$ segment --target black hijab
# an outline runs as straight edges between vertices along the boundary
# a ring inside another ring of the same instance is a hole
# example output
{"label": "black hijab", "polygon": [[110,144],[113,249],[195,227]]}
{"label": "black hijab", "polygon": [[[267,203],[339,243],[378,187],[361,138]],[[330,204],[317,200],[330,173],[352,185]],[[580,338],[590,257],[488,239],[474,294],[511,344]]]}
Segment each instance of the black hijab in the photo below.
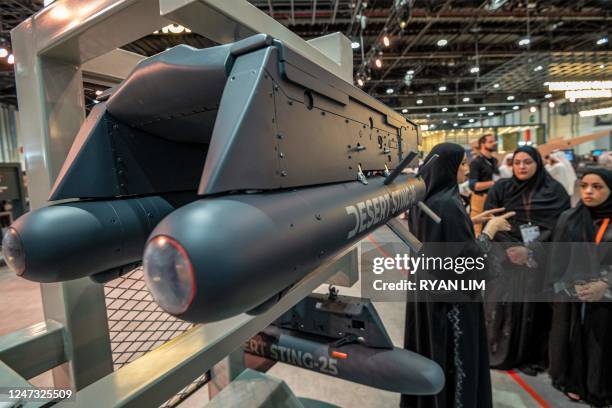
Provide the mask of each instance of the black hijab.
{"label": "black hijab", "polygon": [[485,210],[500,207],[505,207],[506,211],[513,211],[517,213],[509,220],[512,225],[512,230],[508,233],[499,233],[495,240],[508,241],[522,241],[519,226],[530,223],[539,226],[541,233],[541,240],[547,240],[560,214],[570,207],[570,199],[564,187],[552,177],[545,168],[542,158],[538,151],[530,146],[524,146],[515,150],[513,157],[522,152],[527,154],[535,161],[537,168],[535,174],[527,180],[520,180],[513,174],[512,178],[499,180],[489,191],[485,205]]}
{"label": "black hijab", "polygon": [[[612,218],[612,193],[604,203],[596,207],[589,207],[583,205],[582,200],[579,205],[587,208],[591,216],[592,220],[595,220],[607,218]],[[584,173],[581,178],[589,174],[598,175],[608,187],[608,188],[612,190],[612,171],[604,168],[593,168]]]}
{"label": "black hijab", "polygon": [[[460,198],[457,180],[457,174],[466,152],[462,146],[452,143],[442,143],[435,146],[425,159],[421,170],[419,174],[426,183],[426,195],[424,203],[440,216],[443,221],[439,224],[435,223],[417,208],[411,210],[410,223],[410,228],[422,242],[463,242],[474,239],[473,226]],[[432,162],[434,155],[439,156]]]}
{"label": "black hijab", "polygon": [[[607,265],[612,264],[612,256],[609,243],[597,246],[593,244],[595,242],[597,225],[605,218],[612,218],[612,193],[606,201],[597,207],[587,207],[581,200],[576,207],[564,212],[561,216],[557,227],[554,232],[553,240],[555,243],[551,252],[551,264],[550,273],[552,284],[564,284],[571,287],[576,281],[586,281],[599,278],[601,265]],[[598,175],[612,191],[612,171],[602,168],[593,168],[584,173],[581,178],[589,174]]]}
{"label": "black hijab", "polygon": [[[424,203],[441,217],[442,221],[438,225],[417,207],[410,211],[409,223],[410,229],[424,245],[421,253],[426,257],[447,258],[474,258],[482,256],[482,251],[475,240],[474,228],[471,220],[460,197],[457,179],[457,174],[466,152],[462,146],[451,143],[443,143],[435,146],[426,158],[420,174],[426,184],[426,196]],[[451,279],[471,279],[481,273],[479,270],[471,270],[461,274],[446,270],[439,270],[434,267],[425,273],[421,271],[416,278]],[[461,299],[467,301],[481,294],[477,291],[470,292],[442,291],[438,293],[429,292],[427,296],[435,296],[436,301],[457,301]],[[435,161],[431,162],[433,155],[438,155]]]}

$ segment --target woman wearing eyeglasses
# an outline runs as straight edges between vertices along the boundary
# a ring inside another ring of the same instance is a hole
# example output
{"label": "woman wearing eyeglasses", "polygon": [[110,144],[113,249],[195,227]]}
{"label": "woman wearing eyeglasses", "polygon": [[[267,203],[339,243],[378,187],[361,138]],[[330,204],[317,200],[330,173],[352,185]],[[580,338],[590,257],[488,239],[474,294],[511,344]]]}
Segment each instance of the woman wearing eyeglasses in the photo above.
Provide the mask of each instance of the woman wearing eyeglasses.
{"label": "woman wearing eyeglasses", "polygon": [[489,191],[484,209],[503,207],[517,213],[510,221],[512,227],[510,231],[497,234],[495,238],[498,258],[502,259],[502,274],[488,286],[485,295],[485,310],[491,367],[501,369],[519,369],[527,374],[533,375],[547,368],[547,348],[551,317],[550,304],[543,302],[529,302],[540,295],[544,288],[546,255],[539,245],[543,242],[550,241],[557,220],[561,213],[570,208],[570,199],[564,187],[547,172],[539,152],[531,146],[522,146],[513,153],[512,178],[501,180]]}

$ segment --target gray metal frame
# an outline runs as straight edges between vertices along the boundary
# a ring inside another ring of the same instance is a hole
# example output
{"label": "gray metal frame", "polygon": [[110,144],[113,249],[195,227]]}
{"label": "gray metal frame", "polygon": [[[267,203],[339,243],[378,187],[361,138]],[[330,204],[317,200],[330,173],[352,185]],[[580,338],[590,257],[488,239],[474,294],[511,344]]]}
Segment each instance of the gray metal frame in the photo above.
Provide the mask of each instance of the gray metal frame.
{"label": "gray metal frame", "polygon": [[355,249],[349,248],[336,256],[326,264],[314,270],[289,291],[280,301],[264,313],[256,316],[241,315],[217,322],[197,326],[180,336],[163,345],[78,392],[75,401],[67,401],[58,405],[60,407],[90,407],[93,400],[97,406],[106,407],[120,406],[125,407],[148,407],[157,406],[165,401],[190,382],[244,344],[246,340],[260,331],[337,272],[336,263]]}
{"label": "gray metal frame", "polygon": [[[33,209],[45,206],[49,190],[85,117],[83,94],[83,78],[110,85],[123,78],[140,58],[117,48],[173,22],[187,26],[195,32],[222,43],[238,40],[256,32],[263,32],[285,41],[299,52],[348,82],[352,80],[352,54],[350,48],[329,59],[319,49],[327,51],[329,46],[322,42],[311,45],[244,0],[95,0],[58,0],[21,24],[12,32],[17,88],[20,106],[21,136],[29,182],[30,203]],[[212,325],[200,326],[110,375],[112,368],[103,287],[86,278],[59,284],[42,284],[41,288],[45,318],[55,328],[41,338],[37,335],[17,337],[21,346],[13,345],[11,350],[47,347],[61,329],[64,339],[62,353],[68,362],[53,370],[55,387],[86,388],[78,396],[79,405],[89,404],[92,399],[104,406],[127,405],[151,406],[153,401],[160,403],[269,323],[331,275],[330,270],[321,268],[310,275],[275,306],[263,315],[253,318],[241,316]],[[348,39],[335,37],[330,39],[348,45]],[[65,359],[54,356],[50,361],[59,362]],[[27,370],[20,374],[26,376],[34,372]],[[159,373],[153,380],[151,373]]]}

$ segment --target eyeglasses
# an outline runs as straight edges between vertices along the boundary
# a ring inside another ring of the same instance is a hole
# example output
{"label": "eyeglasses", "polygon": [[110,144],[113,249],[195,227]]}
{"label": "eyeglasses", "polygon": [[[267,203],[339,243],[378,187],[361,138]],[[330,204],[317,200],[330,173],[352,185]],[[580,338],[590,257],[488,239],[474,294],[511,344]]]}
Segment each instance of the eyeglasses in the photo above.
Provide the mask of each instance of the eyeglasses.
{"label": "eyeglasses", "polygon": [[522,164],[526,166],[529,166],[535,163],[534,162],[532,159],[526,159],[524,160],[514,160],[513,164],[516,166],[521,166],[521,164]]}

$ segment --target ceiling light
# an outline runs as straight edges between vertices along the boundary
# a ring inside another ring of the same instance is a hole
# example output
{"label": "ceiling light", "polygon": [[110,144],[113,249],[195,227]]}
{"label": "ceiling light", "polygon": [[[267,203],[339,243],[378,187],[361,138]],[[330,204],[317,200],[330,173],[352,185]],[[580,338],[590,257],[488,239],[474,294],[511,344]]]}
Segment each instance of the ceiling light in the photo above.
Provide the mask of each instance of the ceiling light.
{"label": "ceiling light", "polygon": [[448,110],[448,108],[446,107],[444,107],[440,110],[443,112],[447,112]]}
{"label": "ceiling light", "polygon": [[443,38],[443,39],[438,40],[437,42],[437,46],[439,47],[443,47],[447,45],[448,44],[448,40]]}
{"label": "ceiling light", "polygon": [[605,65],[604,64],[600,64],[599,67],[600,69],[604,69],[605,67]]}
{"label": "ceiling light", "polygon": [[474,67],[470,68],[470,73],[475,74],[479,72],[480,71],[479,67],[475,66],[477,67]]}
{"label": "ceiling light", "polygon": [[411,69],[411,70],[406,71],[406,75],[414,75],[415,71]]}
{"label": "ceiling light", "polygon": [[416,104],[421,105],[419,104],[423,104],[423,100],[422,99],[418,99],[417,101],[416,99]]}
{"label": "ceiling light", "polygon": [[458,112],[458,117],[463,117],[464,115],[464,113],[460,112],[459,114]]}
{"label": "ceiling light", "polygon": [[539,65],[534,68],[534,72],[537,72],[542,70],[543,68],[543,66],[541,65]]}
{"label": "ceiling light", "polygon": [[5,48],[0,48],[0,58],[4,58],[8,56],[9,54],[8,50]]}
{"label": "ceiling light", "polygon": [[511,101],[515,99],[515,96],[511,95],[510,95],[505,98],[509,101]]}
{"label": "ceiling light", "polygon": [[443,122],[441,123],[446,124],[447,122],[447,120],[443,120]]}
{"label": "ceiling light", "polygon": [[172,33],[177,34],[179,34],[185,31],[185,27],[181,26],[183,25],[173,24],[169,24],[171,25],[167,26],[169,31]]}
{"label": "ceiling light", "polygon": [[526,37],[527,38],[523,38],[518,41],[518,45],[521,46],[525,46],[529,45],[531,41],[530,38]]}
{"label": "ceiling light", "polygon": [[570,97],[569,102],[574,103],[576,102],[576,99],[575,98],[571,98]]}
{"label": "ceiling light", "polygon": [[429,114],[427,114],[426,117],[429,118],[432,116]]}
{"label": "ceiling light", "polygon": [[386,88],[386,93],[389,95],[394,93],[394,89],[392,88],[388,88],[387,90]]}
{"label": "ceiling light", "polygon": [[552,101],[548,103],[548,107],[550,108],[554,108],[555,106],[555,102]]}
{"label": "ceiling light", "polygon": [[594,98],[608,98],[612,97],[612,89],[587,89],[585,90],[574,90],[565,92],[565,99]]}
{"label": "ceiling light", "polygon": [[604,36],[604,37],[599,38],[596,42],[597,45],[603,45],[608,43],[608,38]]}
{"label": "ceiling light", "polygon": [[402,30],[406,28],[407,24],[408,23],[404,20],[400,21],[399,25]]}
{"label": "ceiling light", "polygon": [[574,81],[552,82],[548,84],[550,92],[551,91],[582,90],[587,89],[612,89],[612,80],[607,80],[605,81]]}
{"label": "ceiling light", "polygon": [[514,105],[512,109],[515,110],[519,110],[519,106],[517,105],[515,105],[515,107]]}
{"label": "ceiling light", "polygon": [[489,111],[488,116],[493,116],[494,114],[494,112],[490,112]]}
{"label": "ceiling light", "polygon": [[552,94],[548,93],[547,94],[546,93],[544,97],[547,99],[550,99],[552,96]]}
{"label": "ceiling light", "polygon": [[364,85],[364,80],[362,78],[358,78],[357,81],[357,83],[359,87],[363,87]]}
{"label": "ceiling light", "polygon": [[390,40],[388,36],[386,34],[383,38],[383,44],[385,47],[389,47],[390,45]]}
{"label": "ceiling light", "polygon": [[14,64],[15,60],[14,56],[15,55],[11,54],[9,55],[7,60],[8,64]]}
{"label": "ceiling light", "polygon": [[487,109],[485,108],[487,107],[483,106],[479,108],[480,111],[484,111]]}
{"label": "ceiling light", "polygon": [[430,124],[432,125],[429,125],[429,129],[435,129],[436,126],[434,124]]}
{"label": "ceiling light", "polygon": [[464,102],[469,102],[470,100],[470,98],[469,97],[465,97],[461,100]]}
{"label": "ceiling light", "polygon": [[382,60],[380,58],[376,58],[375,61],[375,65],[377,68],[381,68],[382,66]]}
{"label": "ceiling light", "polygon": [[500,84],[498,83],[496,83],[492,86],[497,89],[498,88],[500,87]]}
{"label": "ceiling light", "polygon": [[456,127],[458,126],[458,123],[454,122],[456,123],[453,123],[453,126]]}
{"label": "ceiling light", "polygon": [[470,120],[469,118],[469,123],[474,123],[475,120],[472,118]]}
{"label": "ceiling light", "polygon": [[402,108],[402,113],[406,114],[407,112],[408,114],[408,109],[404,108],[403,110]]}
{"label": "ceiling light", "polygon": [[358,49],[360,47],[360,43],[355,41],[351,43],[352,50],[353,49]]}
{"label": "ceiling light", "polygon": [[537,110],[538,109],[534,106],[531,106],[529,109],[529,110],[531,113],[535,113]]}
{"label": "ceiling light", "polygon": [[98,104],[100,101],[95,99],[94,101],[93,99],[93,103],[95,104]]}
{"label": "ceiling light", "polygon": [[441,92],[443,92],[447,90],[447,87],[444,85],[441,86],[437,89]]}
{"label": "ceiling light", "polygon": [[604,115],[612,114],[612,107],[608,107],[604,108],[590,110],[580,111],[579,113],[580,117],[586,117]]}
{"label": "ceiling light", "polygon": [[95,93],[96,96],[99,96],[104,92],[100,90],[96,90]]}

